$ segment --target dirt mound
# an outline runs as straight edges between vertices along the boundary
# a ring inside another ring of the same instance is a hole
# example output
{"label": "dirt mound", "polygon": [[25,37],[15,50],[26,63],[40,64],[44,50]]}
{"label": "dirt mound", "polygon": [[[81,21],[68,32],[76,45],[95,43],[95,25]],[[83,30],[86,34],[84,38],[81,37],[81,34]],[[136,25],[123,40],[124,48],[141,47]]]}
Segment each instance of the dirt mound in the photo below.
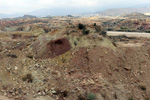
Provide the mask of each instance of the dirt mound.
{"label": "dirt mound", "polygon": [[60,38],[56,39],[48,38],[49,36],[48,37],[44,36],[43,36],[39,38],[38,38],[33,45],[33,49],[32,49],[35,55],[35,58],[40,59],[53,58],[62,54],[66,52],[71,49],[71,46],[67,38]]}

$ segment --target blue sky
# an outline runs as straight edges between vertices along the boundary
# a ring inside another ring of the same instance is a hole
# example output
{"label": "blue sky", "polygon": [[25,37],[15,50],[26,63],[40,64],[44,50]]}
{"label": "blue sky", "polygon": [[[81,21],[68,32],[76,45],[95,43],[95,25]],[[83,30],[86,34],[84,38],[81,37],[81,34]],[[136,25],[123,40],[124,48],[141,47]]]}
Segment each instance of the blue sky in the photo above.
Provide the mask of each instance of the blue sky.
{"label": "blue sky", "polygon": [[[80,8],[85,8],[90,11],[94,10],[92,11],[97,11],[109,8],[113,8],[126,7],[131,7],[137,5],[143,4],[150,3],[150,0],[0,0],[0,13],[4,13],[9,14],[18,12],[22,13],[23,12],[29,12],[40,9],[47,8],[57,8],[55,7],[63,8],[67,7]],[[92,10],[91,9],[92,7]]]}

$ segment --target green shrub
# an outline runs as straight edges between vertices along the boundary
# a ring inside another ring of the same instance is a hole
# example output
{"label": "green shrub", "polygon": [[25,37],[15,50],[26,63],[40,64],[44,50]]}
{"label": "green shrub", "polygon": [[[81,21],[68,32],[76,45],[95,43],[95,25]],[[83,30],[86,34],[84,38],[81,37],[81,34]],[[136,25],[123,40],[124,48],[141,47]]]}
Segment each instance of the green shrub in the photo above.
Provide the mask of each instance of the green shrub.
{"label": "green shrub", "polygon": [[96,95],[91,93],[87,95],[87,100],[95,100],[96,99]]}

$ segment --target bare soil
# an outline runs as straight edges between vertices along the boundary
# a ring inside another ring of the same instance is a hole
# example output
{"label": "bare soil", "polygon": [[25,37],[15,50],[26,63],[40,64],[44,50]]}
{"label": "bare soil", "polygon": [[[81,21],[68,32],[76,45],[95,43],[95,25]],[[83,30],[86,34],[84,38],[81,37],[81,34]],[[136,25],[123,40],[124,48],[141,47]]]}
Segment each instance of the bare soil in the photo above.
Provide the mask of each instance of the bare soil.
{"label": "bare soil", "polygon": [[[94,94],[96,100],[149,100],[150,98],[150,56],[150,40],[147,38],[123,39],[125,41],[115,41],[109,38],[108,36],[104,37],[93,31],[88,35],[82,35],[82,31],[75,28],[67,28],[68,29],[61,29],[56,31],[52,31],[47,34],[38,34],[31,33],[30,35],[25,32],[21,32],[22,36],[16,35],[11,36],[12,32],[4,32],[0,33],[0,91],[0,95],[7,98],[3,100],[11,99],[9,100],[88,100],[87,98],[90,94]],[[23,36],[28,36],[28,38],[21,38]],[[69,30],[69,36],[66,31]],[[123,44],[131,44],[127,46]],[[76,32],[73,31],[76,29]]]}

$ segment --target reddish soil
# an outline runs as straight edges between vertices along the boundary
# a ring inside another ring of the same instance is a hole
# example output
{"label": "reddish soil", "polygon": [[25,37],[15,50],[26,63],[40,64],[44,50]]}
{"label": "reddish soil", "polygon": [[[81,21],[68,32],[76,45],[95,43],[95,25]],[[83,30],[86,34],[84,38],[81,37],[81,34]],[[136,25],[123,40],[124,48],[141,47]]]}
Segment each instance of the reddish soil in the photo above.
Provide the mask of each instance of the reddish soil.
{"label": "reddish soil", "polygon": [[[66,52],[71,49],[71,47],[69,41],[65,38],[61,38],[63,39],[59,39],[51,41],[47,44],[46,55],[49,55],[50,58],[52,58],[60,55],[65,53]],[[50,53],[52,54],[49,54]]]}

